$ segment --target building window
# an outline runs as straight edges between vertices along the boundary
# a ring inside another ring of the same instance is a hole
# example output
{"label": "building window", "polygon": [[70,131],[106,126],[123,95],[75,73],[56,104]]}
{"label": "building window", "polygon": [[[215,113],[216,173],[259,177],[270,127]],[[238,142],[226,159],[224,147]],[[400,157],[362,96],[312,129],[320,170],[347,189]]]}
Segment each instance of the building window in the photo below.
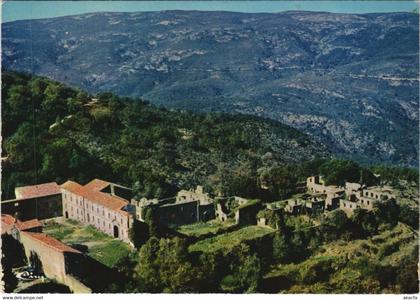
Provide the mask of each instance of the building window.
{"label": "building window", "polygon": [[368,206],[370,204],[368,200],[367,202]]}
{"label": "building window", "polygon": [[347,204],[343,203],[344,207],[346,207],[346,205]]}

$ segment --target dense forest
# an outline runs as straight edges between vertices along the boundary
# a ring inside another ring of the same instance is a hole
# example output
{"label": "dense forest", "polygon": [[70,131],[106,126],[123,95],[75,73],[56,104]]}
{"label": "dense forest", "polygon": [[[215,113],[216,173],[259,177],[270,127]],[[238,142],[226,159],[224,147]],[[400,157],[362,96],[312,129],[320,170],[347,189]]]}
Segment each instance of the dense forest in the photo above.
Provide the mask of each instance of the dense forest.
{"label": "dense forest", "polygon": [[[97,177],[133,187],[137,193],[147,197],[162,197],[171,195],[181,188],[189,188],[201,183],[209,191],[217,194],[275,198],[286,196],[290,186],[310,175],[325,173],[327,181],[339,185],[348,173],[348,180],[359,181],[362,167],[353,162],[338,160],[329,161],[330,157],[325,146],[294,129],[278,122],[250,116],[212,113],[194,114],[187,111],[169,110],[151,105],[138,99],[121,98],[109,93],[103,93],[93,96],[82,91],[45,78],[6,71],[2,77],[2,158],[3,166],[2,199],[11,199],[15,186],[53,181],[60,183],[70,179],[83,183]],[[380,174],[387,181],[399,179],[417,180],[417,171],[412,169],[382,166],[371,166],[370,171]],[[269,195],[260,189],[262,185],[269,188]]]}
{"label": "dense forest", "polygon": [[[51,181],[63,182],[71,178],[83,183],[97,177],[132,186],[144,195],[158,197],[167,196],[180,187],[191,187],[197,184],[203,184],[222,193],[235,193],[250,185],[257,187],[257,175],[276,165],[308,160],[328,155],[325,147],[296,130],[277,122],[249,116],[218,114],[192,114],[186,111],[170,110],[153,106],[138,99],[119,98],[109,93],[102,93],[94,97],[84,92],[44,78],[6,72],[3,74],[2,99],[2,111],[3,157],[7,157],[3,166],[3,179],[2,183],[3,197],[12,198],[14,186]],[[230,181],[244,182],[242,187],[231,187],[224,182]]]}

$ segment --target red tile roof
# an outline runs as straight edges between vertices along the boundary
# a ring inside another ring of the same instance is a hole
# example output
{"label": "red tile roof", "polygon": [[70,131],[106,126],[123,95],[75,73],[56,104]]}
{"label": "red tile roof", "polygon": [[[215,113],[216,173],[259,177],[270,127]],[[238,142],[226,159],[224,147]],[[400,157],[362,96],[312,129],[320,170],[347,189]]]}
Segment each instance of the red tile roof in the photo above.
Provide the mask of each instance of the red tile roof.
{"label": "red tile roof", "polygon": [[2,214],[1,217],[1,222],[5,224],[6,225],[11,225],[15,223],[16,221],[14,217],[10,215],[6,214]]}
{"label": "red tile roof", "polygon": [[16,220],[13,216],[6,214],[2,214],[1,217],[1,221],[3,224],[8,226],[15,225],[18,230],[22,231],[27,230],[38,227],[42,227],[44,225],[37,219],[33,219],[25,221]]}
{"label": "red tile roof", "polygon": [[118,197],[105,193],[95,190],[91,190],[92,187],[96,188],[102,184],[96,183],[91,182],[84,186],[72,181],[68,181],[61,185],[61,188],[83,197],[88,200],[95,202],[101,205],[117,211],[124,214],[128,213],[121,209],[126,206],[128,202]]}
{"label": "red tile roof", "polygon": [[15,188],[15,191],[16,199],[24,199],[42,197],[53,195],[61,193],[60,189],[56,182],[50,182],[50,183],[28,186],[19,187]]}
{"label": "red tile roof", "polygon": [[105,188],[111,184],[110,182],[105,181],[98,179],[94,179],[87,184],[84,187],[90,190],[99,191],[103,190]]}
{"label": "red tile roof", "polygon": [[39,227],[41,227],[44,225],[37,219],[34,219],[30,220],[22,222],[18,221],[17,226],[16,226],[19,230],[23,231]]}
{"label": "red tile roof", "polygon": [[48,234],[40,233],[28,232],[25,231],[20,233],[34,240],[38,241],[44,245],[62,253],[67,252],[77,253],[81,253],[81,252],[63,243],[52,237],[47,235]]}

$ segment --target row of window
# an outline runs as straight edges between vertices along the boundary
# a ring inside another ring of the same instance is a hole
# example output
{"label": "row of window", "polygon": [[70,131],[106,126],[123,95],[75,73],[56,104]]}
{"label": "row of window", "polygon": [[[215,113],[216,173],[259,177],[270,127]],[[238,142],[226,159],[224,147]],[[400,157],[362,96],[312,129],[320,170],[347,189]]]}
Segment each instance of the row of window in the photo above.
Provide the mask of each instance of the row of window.
{"label": "row of window", "polygon": [[[353,208],[353,205],[351,204],[349,204],[349,208]],[[346,207],[347,207],[345,202],[343,202],[343,206]]]}
{"label": "row of window", "polygon": [[[77,207],[75,216],[73,216],[73,212],[74,210],[72,205],[70,208],[71,213],[69,217],[74,218],[83,221],[83,214],[81,209],[80,211]],[[98,225],[99,227],[101,219],[97,218],[95,223],[95,216],[91,216],[91,218],[89,214],[87,214],[87,222],[92,225]],[[108,229],[111,230],[111,223],[108,223]],[[105,228],[105,220],[102,220],[102,224]]]}
{"label": "row of window", "polygon": [[[76,208],[76,216],[82,219],[83,213],[84,212],[80,209]],[[88,212],[87,215],[87,222],[90,223],[90,216]],[[95,222],[95,217],[93,214],[91,217],[93,222]],[[71,213],[73,213],[74,209],[72,205],[70,208]],[[119,218],[119,223],[122,224],[122,220],[123,219]],[[99,218],[97,218],[97,224],[99,224]],[[105,225],[105,221],[103,221],[103,225]],[[67,209],[67,207],[65,204],[65,209]],[[128,225],[129,227],[129,222]]]}
{"label": "row of window", "polygon": [[[77,198],[73,198],[72,196],[69,196],[69,198],[71,202],[75,202],[79,205],[82,206],[82,200],[78,200]],[[97,214],[101,213],[105,218],[105,208],[101,208],[101,210],[100,211],[99,207],[96,207],[96,212]],[[114,216],[121,225],[122,223],[122,218],[120,217],[118,218],[117,216],[113,215],[113,218]],[[95,211],[94,208],[95,208],[93,204],[90,204],[90,211],[93,212]],[[89,210],[89,202],[86,202],[85,208]],[[111,214],[112,213],[108,212],[108,219],[111,219]],[[65,208],[67,208],[66,204],[65,203]],[[64,194],[66,200],[66,194]]]}
{"label": "row of window", "polygon": [[[374,195],[373,193],[370,193],[370,197],[373,198],[379,199],[379,195],[377,194]],[[366,191],[365,193],[366,194],[364,195],[369,197],[369,192]]]}
{"label": "row of window", "polygon": [[[370,201],[368,200],[366,200],[366,204],[369,205],[370,205]],[[361,202],[364,204],[365,204],[364,200],[362,198]]]}

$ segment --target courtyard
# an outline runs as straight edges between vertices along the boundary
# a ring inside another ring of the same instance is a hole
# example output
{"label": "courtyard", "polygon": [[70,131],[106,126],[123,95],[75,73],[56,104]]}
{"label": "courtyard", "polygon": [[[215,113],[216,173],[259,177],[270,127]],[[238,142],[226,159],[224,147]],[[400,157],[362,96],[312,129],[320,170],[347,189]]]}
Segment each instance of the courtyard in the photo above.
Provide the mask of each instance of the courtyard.
{"label": "courtyard", "polygon": [[222,222],[218,220],[212,220],[207,222],[200,222],[179,226],[176,230],[181,233],[187,236],[191,236],[199,238],[211,234],[218,234],[222,233],[227,230],[228,230],[236,225],[233,219],[228,221]]}
{"label": "courtyard", "polygon": [[214,252],[219,250],[223,250],[228,252],[236,246],[244,242],[258,239],[262,238],[267,235],[271,234],[275,232],[275,230],[270,228],[265,227],[253,226],[247,226],[235,231],[219,235],[205,239],[193,244],[189,247],[189,251],[192,252],[198,251],[203,252]]}
{"label": "courtyard", "polygon": [[44,222],[43,232],[67,244],[80,251],[85,253],[94,259],[109,267],[113,268],[118,261],[129,254],[133,249],[127,244],[117,239],[111,237],[99,231],[92,226],[83,224],[76,221],[60,217],[58,218],[50,219]]}

